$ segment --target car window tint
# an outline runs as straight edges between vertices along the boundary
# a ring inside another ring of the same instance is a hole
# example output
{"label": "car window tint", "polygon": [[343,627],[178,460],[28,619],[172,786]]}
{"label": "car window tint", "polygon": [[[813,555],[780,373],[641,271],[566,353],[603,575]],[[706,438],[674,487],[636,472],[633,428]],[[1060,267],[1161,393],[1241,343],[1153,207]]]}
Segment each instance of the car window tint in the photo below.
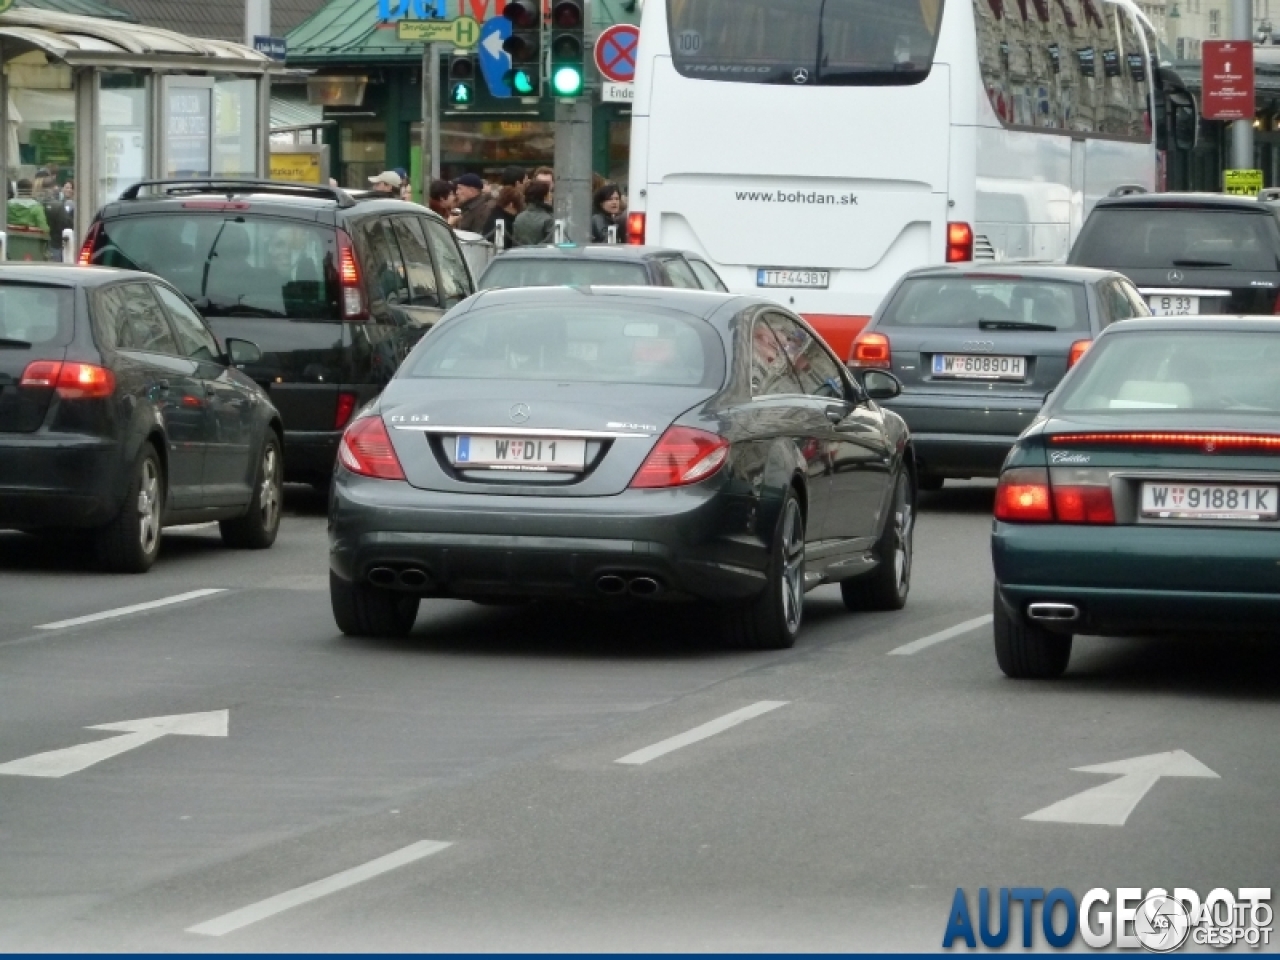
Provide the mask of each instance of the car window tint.
{"label": "car window tint", "polygon": [[1197,209],[1174,209],[1098,208],[1092,213],[1070,257],[1072,263],[1111,269],[1160,269],[1233,268],[1239,270],[1274,272],[1280,269],[1280,235],[1274,218],[1261,213]]}
{"label": "car window tint", "polygon": [[206,316],[237,316],[338,322],[340,318],[335,233],[333,228],[266,217],[219,215],[176,211],[100,221],[91,255],[92,264],[142,270],[158,275],[178,289]]}
{"label": "car window tint", "polygon": [[1015,277],[960,276],[956,277],[919,277],[905,280],[877,323],[881,327],[929,327],[955,329],[998,329],[999,324],[1020,324],[1059,330],[1085,331],[1089,329],[1087,301],[1084,284],[1073,282]]}
{"label": "car window tint", "polygon": [[473,292],[471,278],[465,262],[448,227],[436,221],[420,218],[420,223],[426,231],[429,245],[438,267],[442,286],[443,299],[441,305],[446,308],[454,306]]}
{"label": "car window tint", "polygon": [[384,218],[373,218],[361,224],[359,232],[363,241],[360,252],[371,300],[375,309],[382,306],[406,304],[409,299],[404,266],[388,220]]}
{"label": "car window tint", "polygon": [[793,319],[779,313],[768,313],[764,320],[775,334],[789,361],[804,393],[815,396],[840,399],[844,398],[844,386],[838,365],[819,342],[802,326]]}
{"label": "car window tint", "polygon": [[74,320],[75,290],[65,287],[5,282],[0,284],[0,338],[44,346],[49,345],[63,346],[70,342]]}
{"label": "car window tint", "polygon": [[404,264],[409,289],[410,303],[415,306],[438,307],[440,303],[435,270],[422,226],[418,217],[397,217],[391,222]]}
{"label": "car window tint", "polygon": [[1280,344],[1271,332],[1255,333],[1195,331],[1162,331],[1112,334],[1101,338],[1087,355],[1079,375],[1064,381],[1057,409],[1094,415],[1132,416],[1133,411],[1168,411],[1222,414],[1226,412],[1258,416],[1260,425],[1271,422],[1280,411],[1280,378],[1274,374],[1280,367]]}
{"label": "car window tint", "polygon": [[1147,316],[1151,315],[1150,306],[1138,290],[1132,283],[1126,279],[1116,281],[1132,304],[1134,311],[1134,316]]}
{"label": "car window tint", "polygon": [[1118,283],[1111,279],[1100,284],[1098,289],[1099,297],[1104,307],[1104,311],[1108,322],[1116,322],[1135,316],[1133,306]]}
{"label": "car window tint", "polygon": [[494,260],[482,275],[478,284],[478,289],[486,289],[537,286],[584,286],[599,285],[622,286],[642,286],[650,284],[648,274],[643,265],[626,262],[588,260],[580,258],[522,257],[505,255]]}
{"label": "car window tint", "polygon": [[688,264],[681,258],[671,258],[662,261],[673,286],[680,288],[695,289],[702,289],[701,285]]}
{"label": "car window tint", "polygon": [[703,261],[689,258],[687,262],[697,277],[703,289],[722,292],[728,292],[726,287],[711,267]]}
{"label": "car window tint", "polygon": [[206,362],[217,362],[221,354],[217,341],[205,326],[196,312],[177,294],[166,287],[156,285],[153,289],[168,312],[181,354],[190,358]]}
{"label": "car window tint", "polygon": [[162,309],[146,283],[129,283],[108,287],[100,291],[96,298],[95,319],[103,346],[126,350],[134,350],[179,355],[179,351]]}
{"label": "car window tint", "polygon": [[799,395],[803,392],[782,344],[765,318],[760,316],[753,324],[751,347],[751,386],[753,396]]}

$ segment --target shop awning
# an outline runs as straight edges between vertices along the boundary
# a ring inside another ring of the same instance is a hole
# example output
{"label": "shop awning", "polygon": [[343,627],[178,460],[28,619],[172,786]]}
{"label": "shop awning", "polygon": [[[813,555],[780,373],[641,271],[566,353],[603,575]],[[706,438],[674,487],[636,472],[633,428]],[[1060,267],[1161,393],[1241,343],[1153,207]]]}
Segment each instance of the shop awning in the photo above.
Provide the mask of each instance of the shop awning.
{"label": "shop awning", "polygon": [[133,14],[94,0],[17,0],[15,7],[21,9],[36,9],[61,13],[100,18],[132,23],[139,22]]}
{"label": "shop awning", "polygon": [[273,130],[295,130],[322,126],[333,122],[324,120],[322,107],[309,104],[304,100],[272,96],[270,103],[270,125]]}

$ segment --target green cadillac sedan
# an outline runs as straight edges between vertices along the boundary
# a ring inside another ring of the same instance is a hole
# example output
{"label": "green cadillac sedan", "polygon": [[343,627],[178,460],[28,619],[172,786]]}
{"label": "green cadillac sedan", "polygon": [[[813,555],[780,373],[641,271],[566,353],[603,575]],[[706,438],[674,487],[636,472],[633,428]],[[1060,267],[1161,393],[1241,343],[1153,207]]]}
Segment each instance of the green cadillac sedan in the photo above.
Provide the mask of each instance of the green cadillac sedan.
{"label": "green cadillac sedan", "polygon": [[1074,634],[1114,636],[1204,632],[1280,633],[1280,319],[1197,316],[1124,321],[1108,328],[1047,401],[1039,416],[1021,435],[1004,464],[997,489],[992,544],[995,575],[994,636],[998,666],[1011,678],[1050,678],[1066,671]]}

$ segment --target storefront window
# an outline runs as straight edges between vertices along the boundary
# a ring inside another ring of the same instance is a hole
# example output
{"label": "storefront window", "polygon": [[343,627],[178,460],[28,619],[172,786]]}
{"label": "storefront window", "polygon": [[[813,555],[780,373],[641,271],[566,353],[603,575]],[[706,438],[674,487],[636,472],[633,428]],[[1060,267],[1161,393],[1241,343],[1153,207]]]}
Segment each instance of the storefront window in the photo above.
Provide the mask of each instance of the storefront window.
{"label": "storefront window", "polygon": [[101,73],[99,77],[99,113],[101,129],[98,139],[98,164],[99,178],[97,196],[89,199],[95,206],[116,199],[124,190],[146,178],[148,171],[148,143],[149,91],[146,78],[132,73]]}
{"label": "storefront window", "polygon": [[215,135],[213,161],[214,176],[253,178],[258,174],[257,109],[257,81],[249,78],[217,78],[214,87]]}
{"label": "storefront window", "polygon": [[351,189],[369,189],[369,179],[386,169],[386,125],[380,121],[359,121],[348,123],[341,128],[340,151],[344,174],[344,186]]}
{"label": "storefront window", "polygon": [[9,260],[61,260],[61,230],[74,226],[66,202],[74,204],[75,134],[75,99],[70,68],[49,63],[41,52],[34,51],[7,61],[9,90],[7,144],[7,224]]}
{"label": "storefront window", "polygon": [[504,166],[517,165],[530,170],[539,165],[554,165],[554,124],[549,122],[486,120],[481,121],[447,120],[441,123],[442,175],[451,179],[470,171],[490,180],[497,180]]}

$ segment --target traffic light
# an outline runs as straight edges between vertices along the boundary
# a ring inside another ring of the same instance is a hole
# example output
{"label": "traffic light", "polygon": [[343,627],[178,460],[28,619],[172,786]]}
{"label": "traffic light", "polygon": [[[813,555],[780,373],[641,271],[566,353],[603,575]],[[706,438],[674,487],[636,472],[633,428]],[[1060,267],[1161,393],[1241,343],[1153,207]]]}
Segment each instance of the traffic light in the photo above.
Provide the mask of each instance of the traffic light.
{"label": "traffic light", "polygon": [[512,33],[503,43],[503,50],[511,56],[512,66],[506,73],[505,78],[514,95],[522,97],[536,97],[541,95],[542,23],[542,0],[508,0],[503,9],[503,15],[512,25]]}
{"label": "traffic light", "polygon": [[477,69],[475,54],[456,52],[450,55],[448,70],[448,102],[451,107],[469,107],[475,102],[475,80]]}
{"label": "traffic light", "polygon": [[551,53],[551,85],[555,96],[569,98],[580,96],[583,92],[585,76],[585,21],[583,0],[555,0],[552,10]]}

